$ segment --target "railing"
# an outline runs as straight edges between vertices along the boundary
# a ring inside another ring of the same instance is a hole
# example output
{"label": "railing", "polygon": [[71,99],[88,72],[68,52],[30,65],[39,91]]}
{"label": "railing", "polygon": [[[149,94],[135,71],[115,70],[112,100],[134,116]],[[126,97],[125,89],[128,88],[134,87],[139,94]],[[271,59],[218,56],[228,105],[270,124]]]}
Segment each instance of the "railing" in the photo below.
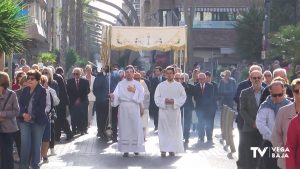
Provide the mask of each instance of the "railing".
{"label": "railing", "polygon": [[229,29],[233,29],[235,24],[236,24],[236,21],[197,21],[193,23],[193,28],[218,28]]}
{"label": "railing", "polygon": [[223,105],[223,108],[221,112],[221,121],[220,119],[221,133],[222,137],[220,141],[220,143],[224,145],[224,150],[227,151],[230,147],[230,152],[228,155],[229,158],[233,158],[232,155],[236,150],[233,138],[233,125],[235,117],[235,111],[226,105]]}

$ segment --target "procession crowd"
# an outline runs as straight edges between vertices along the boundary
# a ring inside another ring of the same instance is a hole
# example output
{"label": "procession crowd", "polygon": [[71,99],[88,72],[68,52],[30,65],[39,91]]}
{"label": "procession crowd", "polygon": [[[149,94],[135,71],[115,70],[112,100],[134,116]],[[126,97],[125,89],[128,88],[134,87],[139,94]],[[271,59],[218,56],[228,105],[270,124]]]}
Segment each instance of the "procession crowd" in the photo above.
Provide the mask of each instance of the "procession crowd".
{"label": "procession crowd", "polygon": [[[236,120],[239,132],[239,155],[237,163],[238,168],[247,169],[277,169],[300,169],[300,115],[300,77],[300,71],[296,72],[295,78],[290,85],[285,68],[264,71],[259,65],[252,65],[249,69],[249,77],[238,84],[235,79],[231,77],[231,70],[225,70],[219,83],[213,81],[211,71],[204,72],[196,67],[191,74],[183,73],[179,67],[172,65],[165,68],[158,66],[153,69],[153,73],[149,74],[130,65],[120,70],[116,65],[103,67],[100,72],[94,73],[92,65],[87,65],[84,69],[77,67],[73,68],[71,78],[66,79],[63,68],[50,66],[42,68],[35,64],[30,67],[25,62],[17,69],[12,83],[7,73],[0,71],[0,167],[4,169],[14,169],[13,147],[15,143],[20,161],[20,169],[39,169],[41,163],[48,163],[48,154],[55,154],[55,143],[60,142],[64,134],[67,141],[71,141],[73,137],[87,134],[95,111],[99,139],[104,142],[117,142],[119,151],[123,153],[123,157],[129,157],[129,153],[134,153],[136,156],[145,151],[145,142],[147,138],[149,117],[154,120],[154,133],[158,134],[161,157],[172,156],[184,152],[184,147],[189,144],[191,127],[196,130],[199,144],[206,142],[213,143],[214,118],[218,108],[218,103],[234,108],[236,103],[238,115]],[[270,154],[273,149],[261,156],[253,157],[252,147],[266,148],[277,147],[287,148],[287,158],[273,158]],[[67,112],[70,112],[71,126],[67,118]]]}

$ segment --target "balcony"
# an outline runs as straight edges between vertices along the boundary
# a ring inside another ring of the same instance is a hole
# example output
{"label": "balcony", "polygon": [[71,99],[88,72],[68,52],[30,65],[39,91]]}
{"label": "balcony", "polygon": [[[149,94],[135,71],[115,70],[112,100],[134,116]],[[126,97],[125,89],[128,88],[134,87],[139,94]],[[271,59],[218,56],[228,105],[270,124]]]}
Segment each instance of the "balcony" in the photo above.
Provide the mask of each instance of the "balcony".
{"label": "balcony", "polygon": [[42,24],[41,26],[36,18],[31,18],[30,26],[27,28],[27,32],[29,36],[29,38],[38,40],[39,41],[45,41],[46,39],[46,35],[45,30],[42,26]]}

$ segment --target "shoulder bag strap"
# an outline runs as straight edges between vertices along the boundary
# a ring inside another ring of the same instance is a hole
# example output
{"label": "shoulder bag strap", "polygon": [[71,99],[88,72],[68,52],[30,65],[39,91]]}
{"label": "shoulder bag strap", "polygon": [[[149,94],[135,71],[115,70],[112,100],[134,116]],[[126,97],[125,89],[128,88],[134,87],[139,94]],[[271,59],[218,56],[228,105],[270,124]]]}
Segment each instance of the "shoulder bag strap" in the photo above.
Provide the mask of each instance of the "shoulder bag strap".
{"label": "shoulder bag strap", "polygon": [[4,111],[10,97],[11,97],[12,93],[13,92],[9,92],[9,94],[5,101],[4,105],[3,106],[2,111]]}

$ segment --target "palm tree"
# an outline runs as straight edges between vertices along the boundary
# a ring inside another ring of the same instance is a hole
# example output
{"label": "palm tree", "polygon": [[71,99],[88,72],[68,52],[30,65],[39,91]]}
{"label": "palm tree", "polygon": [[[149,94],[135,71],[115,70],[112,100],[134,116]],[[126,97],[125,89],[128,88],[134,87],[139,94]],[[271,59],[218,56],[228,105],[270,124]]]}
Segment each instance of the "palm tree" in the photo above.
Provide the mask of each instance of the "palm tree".
{"label": "palm tree", "polygon": [[68,24],[69,4],[69,0],[63,0],[62,3],[61,23],[62,36],[61,39],[61,47],[60,58],[59,60],[62,67],[65,68],[65,57],[67,52],[68,44],[67,40],[68,36]]}
{"label": "palm tree", "polygon": [[83,33],[83,0],[77,0],[76,5],[76,50],[79,55],[82,56],[84,55],[83,50],[84,41],[83,38],[84,40]]}
{"label": "palm tree", "polygon": [[69,44],[70,48],[76,49],[76,5],[75,0],[69,0]]}
{"label": "palm tree", "polygon": [[20,1],[12,0],[1,0],[0,3],[0,70],[3,70],[4,66],[4,57],[6,53],[9,57],[13,52],[20,52],[24,49],[23,42],[28,39],[28,37],[25,30],[29,20],[28,16],[22,14],[22,10],[23,6]]}
{"label": "palm tree", "polygon": [[[195,10],[194,3],[191,1],[183,0],[183,5],[184,15],[184,19],[187,26],[187,35],[188,43],[187,56],[193,56],[193,50],[192,37],[191,32],[192,34],[193,24]],[[188,59],[188,63],[187,66],[189,67],[190,64],[189,63],[190,59]]]}

